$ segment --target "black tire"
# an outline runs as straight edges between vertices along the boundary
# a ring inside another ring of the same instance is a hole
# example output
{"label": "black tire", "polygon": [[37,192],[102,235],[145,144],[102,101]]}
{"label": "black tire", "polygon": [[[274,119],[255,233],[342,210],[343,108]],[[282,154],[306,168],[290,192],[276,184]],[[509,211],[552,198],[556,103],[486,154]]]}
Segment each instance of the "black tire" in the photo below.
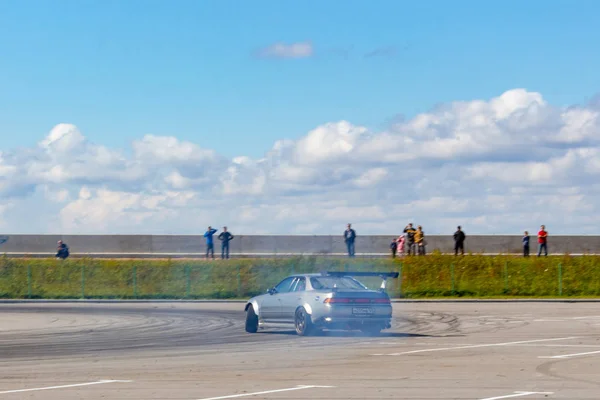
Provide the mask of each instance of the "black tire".
{"label": "black tire", "polygon": [[246,313],[246,318],[245,329],[247,333],[256,333],[258,330],[258,317],[256,314],[252,305],[250,305]]}
{"label": "black tire", "polygon": [[307,336],[311,335],[314,331],[314,327],[311,317],[302,306],[296,310],[294,323],[296,332],[299,336]]}

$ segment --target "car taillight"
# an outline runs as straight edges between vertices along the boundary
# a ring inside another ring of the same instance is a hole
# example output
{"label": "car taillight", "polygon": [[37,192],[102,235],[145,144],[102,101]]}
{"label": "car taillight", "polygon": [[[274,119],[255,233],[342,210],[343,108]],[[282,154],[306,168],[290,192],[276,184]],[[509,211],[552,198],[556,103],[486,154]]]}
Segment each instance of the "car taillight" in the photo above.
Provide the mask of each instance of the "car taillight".
{"label": "car taillight", "polygon": [[347,298],[326,298],[324,302],[325,304],[340,303],[349,303],[351,299]]}
{"label": "car taillight", "polygon": [[379,304],[389,304],[391,303],[389,298],[370,299],[368,298],[337,298],[326,298],[324,301],[325,304],[343,303],[348,304],[348,303],[359,304],[368,304],[372,303]]}
{"label": "car taillight", "polygon": [[373,302],[380,304],[389,304],[391,303],[389,298],[382,298],[378,299],[374,299],[376,300]]}

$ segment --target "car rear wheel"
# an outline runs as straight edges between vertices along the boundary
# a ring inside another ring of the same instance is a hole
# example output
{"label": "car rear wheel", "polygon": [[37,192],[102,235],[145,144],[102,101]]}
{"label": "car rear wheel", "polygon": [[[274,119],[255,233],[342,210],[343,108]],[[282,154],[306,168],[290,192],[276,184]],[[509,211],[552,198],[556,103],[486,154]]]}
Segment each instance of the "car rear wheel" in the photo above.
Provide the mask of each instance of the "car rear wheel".
{"label": "car rear wheel", "polygon": [[256,314],[252,305],[250,305],[246,313],[246,321],[245,328],[246,332],[251,333],[256,333],[258,330],[258,317]]}
{"label": "car rear wheel", "polygon": [[308,336],[314,331],[314,327],[312,323],[311,317],[302,306],[295,312],[295,329],[297,334],[301,336]]}

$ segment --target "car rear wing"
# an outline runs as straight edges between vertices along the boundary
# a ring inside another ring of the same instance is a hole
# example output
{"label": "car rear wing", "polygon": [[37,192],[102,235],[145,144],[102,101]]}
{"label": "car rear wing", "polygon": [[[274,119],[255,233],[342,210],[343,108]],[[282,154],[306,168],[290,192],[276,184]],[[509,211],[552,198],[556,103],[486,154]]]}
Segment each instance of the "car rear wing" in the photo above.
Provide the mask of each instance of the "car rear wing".
{"label": "car rear wing", "polygon": [[359,277],[379,277],[382,279],[382,283],[380,287],[380,291],[385,292],[387,279],[392,278],[397,279],[399,276],[399,272],[370,272],[334,271],[323,272],[324,275],[342,277],[342,276]]}

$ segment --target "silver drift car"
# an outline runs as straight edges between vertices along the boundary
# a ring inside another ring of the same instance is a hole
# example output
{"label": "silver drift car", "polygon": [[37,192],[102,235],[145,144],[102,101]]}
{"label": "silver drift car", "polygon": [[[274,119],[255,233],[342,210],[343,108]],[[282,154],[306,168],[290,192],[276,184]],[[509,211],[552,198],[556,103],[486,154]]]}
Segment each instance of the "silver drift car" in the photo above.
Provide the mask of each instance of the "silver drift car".
{"label": "silver drift car", "polygon": [[[287,277],[265,294],[251,298],[246,304],[246,332],[255,333],[261,328],[271,325],[285,325],[294,326],[297,334],[303,336],[312,334],[324,329],[360,330],[369,334],[378,334],[384,329],[391,328],[392,309],[391,302],[385,288],[387,278],[398,278],[398,272],[325,272],[318,274],[300,274]],[[371,290],[354,278],[359,276],[381,277],[383,281],[380,290]]]}

